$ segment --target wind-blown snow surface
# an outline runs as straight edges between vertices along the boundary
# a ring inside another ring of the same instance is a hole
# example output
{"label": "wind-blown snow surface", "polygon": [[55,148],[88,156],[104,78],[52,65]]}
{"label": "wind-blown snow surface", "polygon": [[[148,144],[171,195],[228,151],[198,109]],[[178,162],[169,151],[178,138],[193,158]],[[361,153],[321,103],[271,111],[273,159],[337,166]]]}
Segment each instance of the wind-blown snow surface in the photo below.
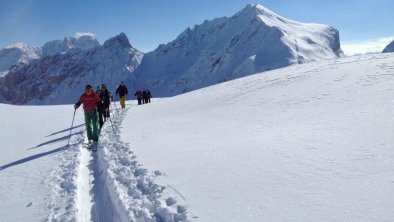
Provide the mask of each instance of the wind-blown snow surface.
{"label": "wind-blown snow surface", "polygon": [[123,123],[121,139],[129,142],[140,162],[151,171],[158,170],[164,175],[158,180],[172,192],[183,194],[189,210],[199,217],[199,221],[392,221],[394,216],[394,148],[394,54],[385,54],[339,59],[294,66],[247,77],[168,99],[157,100],[150,104],[132,108]]}
{"label": "wind-blown snow surface", "polygon": [[305,64],[262,73],[170,98],[153,100],[151,104],[140,106],[127,104],[128,110],[118,111],[113,107],[112,119],[104,124],[96,154],[82,147],[85,137],[82,110],[77,111],[70,146],[66,148],[73,111],[72,105],[52,106],[16,106],[0,104],[1,119],[0,142],[0,220],[5,221],[213,221],[392,221],[394,202],[394,148],[393,130],[394,126],[394,54],[387,54],[352,57]]}

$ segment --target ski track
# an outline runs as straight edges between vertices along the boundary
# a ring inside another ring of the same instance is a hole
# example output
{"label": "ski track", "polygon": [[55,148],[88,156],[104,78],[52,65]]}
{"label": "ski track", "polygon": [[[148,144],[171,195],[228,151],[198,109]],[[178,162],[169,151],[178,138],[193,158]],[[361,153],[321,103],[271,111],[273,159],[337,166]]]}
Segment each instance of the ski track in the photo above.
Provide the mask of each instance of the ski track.
{"label": "ski track", "polygon": [[45,221],[93,221],[97,222],[124,221],[147,222],[162,221],[170,222],[183,221],[188,221],[188,213],[182,195],[173,191],[173,188],[159,185],[154,182],[155,177],[162,175],[160,172],[149,173],[136,159],[128,144],[121,141],[120,136],[120,124],[131,106],[127,109],[118,111],[115,107],[110,119],[103,126],[99,140],[97,153],[88,150],[82,145],[86,139],[86,132],[72,136],[70,145],[64,154],[59,157],[60,167],[52,171],[50,188],[52,192],[48,206],[52,211]]}

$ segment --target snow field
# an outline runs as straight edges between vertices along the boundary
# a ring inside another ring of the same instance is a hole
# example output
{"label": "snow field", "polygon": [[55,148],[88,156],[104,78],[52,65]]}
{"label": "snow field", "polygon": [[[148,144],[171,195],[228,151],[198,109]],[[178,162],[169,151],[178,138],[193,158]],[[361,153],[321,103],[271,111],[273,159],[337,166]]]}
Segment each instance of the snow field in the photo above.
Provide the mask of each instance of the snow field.
{"label": "snow field", "polygon": [[185,207],[176,203],[175,197],[168,196],[165,191],[166,187],[157,185],[154,180],[161,172],[156,172],[150,173],[137,162],[134,154],[131,150],[128,144],[121,141],[119,135],[120,130],[119,126],[127,111],[125,110],[119,110],[119,116],[112,117],[112,124],[108,121],[103,129],[105,133],[100,137],[98,151],[100,171],[105,179],[107,188],[113,203],[116,203],[116,209],[120,221],[185,221],[187,218],[187,212]]}
{"label": "snow field", "polygon": [[170,187],[182,194],[190,212],[196,213],[201,221],[389,221],[393,218],[394,195],[392,191],[394,184],[394,152],[392,148],[394,143],[394,58],[393,54],[350,57],[303,64],[266,72],[216,85],[171,98],[159,99],[153,103],[137,107],[128,114],[122,124],[121,139],[131,144],[138,159],[151,173],[158,169],[163,175],[156,178],[157,183]]}
{"label": "snow field", "polygon": [[394,54],[357,56],[298,65],[255,75],[169,98],[153,100],[150,104],[139,106],[128,104],[128,110],[116,110],[102,130],[97,152],[88,151],[82,146],[86,134],[83,123],[83,111],[77,111],[69,147],[66,147],[73,110],[72,105],[58,106],[15,106],[0,104],[1,119],[0,160],[0,220],[11,221],[247,221],[391,221],[393,217],[394,196],[392,190],[394,186],[394,98]]}

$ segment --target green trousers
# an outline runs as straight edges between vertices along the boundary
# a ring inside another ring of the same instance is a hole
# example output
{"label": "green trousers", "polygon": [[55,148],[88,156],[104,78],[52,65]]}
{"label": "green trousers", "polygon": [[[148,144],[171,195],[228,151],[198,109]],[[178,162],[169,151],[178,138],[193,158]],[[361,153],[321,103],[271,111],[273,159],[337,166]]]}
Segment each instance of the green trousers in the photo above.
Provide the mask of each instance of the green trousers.
{"label": "green trousers", "polygon": [[98,113],[96,112],[85,112],[85,122],[87,133],[88,140],[98,141]]}

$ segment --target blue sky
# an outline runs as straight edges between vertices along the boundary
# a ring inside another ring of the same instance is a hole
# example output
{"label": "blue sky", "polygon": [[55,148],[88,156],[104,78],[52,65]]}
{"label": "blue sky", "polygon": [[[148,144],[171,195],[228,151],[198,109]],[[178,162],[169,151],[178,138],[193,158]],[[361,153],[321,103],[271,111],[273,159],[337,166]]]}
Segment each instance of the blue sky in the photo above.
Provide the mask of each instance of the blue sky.
{"label": "blue sky", "polygon": [[121,0],[117,1],[99,0],[0,0],[0,48],[16,42],[23,42],[33,46],[41,46],[47,41],[61,39],[65,36],[72,36],[79,32],[88,32],[95,33],[98,40],[102,43],[107,39],[121,32],[126,33],[132,45],[143,52],[154,50],[160,43],[166,43],[172,40],[186,28],[202,23],[206,19],[211,19],[224,16],[231,16],[250,3],[260,3],[283,17],[302,22],[310,22],[327,24],[333,26],[339,30],[342,44],[348,50],[355,50],[359,49],[372,51],[377,47],[381,47],[394,37],[394,0],[337,0],[333,1],[321,0],[259,0],[255,1],[243,0]]}

